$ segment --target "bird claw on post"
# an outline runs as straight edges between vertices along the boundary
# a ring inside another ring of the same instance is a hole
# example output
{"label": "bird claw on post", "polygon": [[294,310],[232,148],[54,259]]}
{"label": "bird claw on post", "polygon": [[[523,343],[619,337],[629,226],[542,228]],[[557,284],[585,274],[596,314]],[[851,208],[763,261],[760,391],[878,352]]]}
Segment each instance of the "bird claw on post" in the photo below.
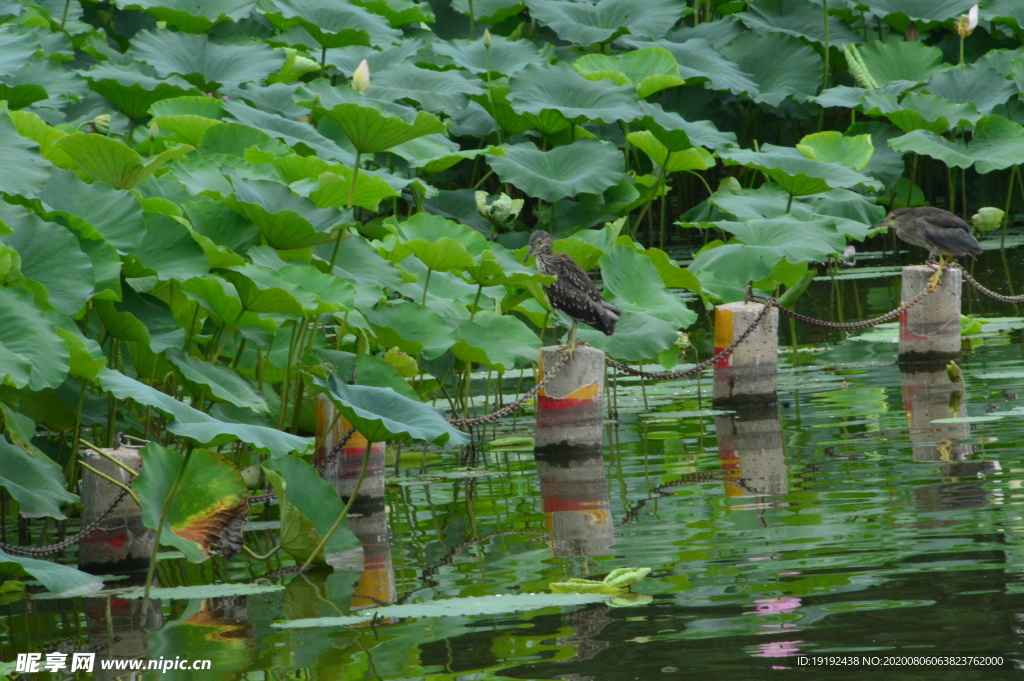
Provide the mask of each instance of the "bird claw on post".
{"label": "bird claw on post", "polygon": [[[926,286],[929,293],[934,293],[941,284],[941,276],[949,262],[945,257],[944,257],[939,260],[935,273],[929,280]],[[930,266],[934,266],[933,262]]]}

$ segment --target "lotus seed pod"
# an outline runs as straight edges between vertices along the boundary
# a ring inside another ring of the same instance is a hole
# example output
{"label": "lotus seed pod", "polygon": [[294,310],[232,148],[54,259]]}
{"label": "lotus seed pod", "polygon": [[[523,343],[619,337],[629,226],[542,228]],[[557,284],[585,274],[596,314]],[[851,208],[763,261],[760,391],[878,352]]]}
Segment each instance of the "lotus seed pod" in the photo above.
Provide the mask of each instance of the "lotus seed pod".
{"label": "lotus seed pod", "polygon": [[995,230],[1002,224],[1005,214],[1003,210],[995,207],[982,207],[972,218],[972,223],[975,229],[981,232],[987,232]]}
{"label": "lotus seed pod", "polygon": [[360,63],[355,72],[351,82],[352,89],[361,94],[365,92],[370,86],[370,73],[367,60],[363,59]]}
{"label": "lotus seed pod", "polygon": [[93,119],[92,126],[97,134],[108,135],[110,130],[111,116],[108,114],[101,114]]}
{"label": "lotus seed pod", "polygon": [[492,46],[492,38],[489,30],[485,28],[482,39],[484,47],[488,49]]}
{"label": "lotus seed pod", "polygon": [[512,206],[512,199],[507,195],[503,193],[490,205],[490,211],[491,217],[495,222],[500,223],[505,222],[511,212]]}

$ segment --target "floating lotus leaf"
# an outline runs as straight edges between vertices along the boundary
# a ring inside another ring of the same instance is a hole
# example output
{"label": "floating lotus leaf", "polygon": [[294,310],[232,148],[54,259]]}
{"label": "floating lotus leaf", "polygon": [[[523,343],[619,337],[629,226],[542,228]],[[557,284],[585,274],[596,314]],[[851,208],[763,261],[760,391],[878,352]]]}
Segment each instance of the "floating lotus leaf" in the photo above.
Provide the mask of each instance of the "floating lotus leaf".
{"label": "floating lotus leaf", "polygon": [[391,441],[409,438],[424,440],[438,445],[453,446],[467,443],[469,439],[467,435],[448,424],[440,410],[400,395],[390,388],[350,385],[345,384],[332,375],[328,380],[314,379],[314,383],[324,389],[324,392],[347,421],[371,442]]}
{"label": "floating lotus leaf", "polygon": [[822,61],[817,52],[794,37],[779,32],[761,36],[751,33],[743,33],[721,49],[721,55],[733,62],[752,79],[758,90],[750,95],[754,101],[777,106],[790,95],[800,102],[817,93],[822,77]]}
{"label": "floating lotus leaf", "polygon": [[621,154],[612,144],[584,139],[545,152],[540,150],[531,142],[502,146],[507,155],[489,158],[488,162],[502,181],[511,183],[527,194],[550,202],[584,193],[600,193],[619,182],[623,175]]}
{"label": "floating lotus leaf", "polygon": [[583,46],[605,42],[624,33],[655,39],[661,38],[681,17],[684,9],[682,5],[671,0],[650,0],[639,4],[633,0],[600,0],[594,3],[561,2],[557,0],[526,0],[530,13],[538,22],[551,28],[563,40]]}
{"label": "floating lotus leaf", "polygon": [[865,134],[852,137],[848,137],[837,131],[826,131],[805,136],[796,147],[807,158],[828,163],[839,163],[858,171],[863,169],[870,161],[874,151],[870,135]]}
{"label": "floating lotus leaf", "polygon": [[[334,488],[309,464],[295,457],[282,457],[268,462],[264,467],[269,481],[280,499],[281,538],[282,548],[299,562],[310,558],[317,547],[343,511],[345,505]],[[341,525],[331,536],[321,553],[313,559],[320,564],[324,562],[324,553],[337,553],[359,547],[359,541],[347,526]]]}
{"label": "floating lotus leaf", "polygon": [[679,66],[671,52],[661,47],[653,47],[626,52],[618,56],[595,54],[585,55],[572,64],[588,80],[610,80],[617,85],[633,85],[637,91],[637,96],[641,99],[666,88],[683,85],[685,81],[679,77]]}
{"label": "floating lotus leaf", "polygon": [[1024,163],[1024,127],[1001,116],[983,116],[977,124],[971,141],[949,140],[926,130],[917,130],[901,137],[890,140],[890,146],[897,151],[917,153],[939,159],[951,167],[963,168],[974,167],[978,173],[983,174]]}
{"label": "floating lotus leaf", "polygon": [[222,86],[232,87],[248,81],[261,81],[284,64],[285,58],[283,53],[260,42],[223,44],[211,42],[207,36],[165,31],[141,31],[133,37],[130,53],[134,59],[151,64],[162,79],[173,74],[182,76],[197,86],[211,92]]}
{"label": "floating lotus leaf", "polygon": [[643,567],[641,568],[619,568],[611,572],[604,578],[603,583],[610,586],[621,588],[628,587],[641,581],[651,573],[651,568]]}
{"label": "floating lotus leaf", "polygon": [[[143,523],[155,532],[163,514],[164,520],[159,541],[161,545],[178,547],[191,562],[202,562],[220,547],[224,534],[234,532],[240,535],[245,513],[248,509],[248,491],[237,469],[215,452],[205,449],[194,449],[187,460],[178,453],[151,442],[140,452],[143,462],[141,472],[132,480],[132,488],[138,493],[142,508]],[[181,479],[175,490],[175,480]]]}
{"label": "floating lotus leaf", "polygon": [[508,90],[508,99],[516,113],[539,115],[546,111],[556,111],[569,120],[583,119],[608,123],[619,121],[633,121],[641,116],[634,89],[603,80],[590,81],[565,63],[553,65],[528,65],[511,78]]}
{"label": "floating lotus leaf", "polygon": [[449,57],[460,67],[476,74],[486,74],[489,68],[491,73],[510,76],[530,64],[543,64],[547,62],[533,44],[523,40],[510,40],[503,36],[495,35],[488,53],[481,40],[456,40],[448,42],[437,42],[432,44],[433,51],[437,54]]}
{"label": "floating lotus leaf", "polygon": [[564,582],[553,582],[548,585],[550,590],[554,593],[562,594],[569,593],[592,594],[603,594],[614,595],[620,593],[621,589],[604,582],[579,578],[571,578]]}

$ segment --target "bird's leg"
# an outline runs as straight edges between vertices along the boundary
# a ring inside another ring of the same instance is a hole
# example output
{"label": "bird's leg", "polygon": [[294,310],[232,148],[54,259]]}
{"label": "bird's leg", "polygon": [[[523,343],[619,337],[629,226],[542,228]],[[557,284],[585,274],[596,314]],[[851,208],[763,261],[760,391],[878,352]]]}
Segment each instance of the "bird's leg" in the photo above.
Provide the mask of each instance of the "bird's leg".
{"label": "bird's leg", "polygon": [[935,273],[929,280],[927,286],[929,293],[933,293],[941,283],[941,275],[949,263],[952,259],[952,257],[943,256],[939,259],[938,268]]}
{"label": "bird's leg", "polygon": [[574,318],[570,331],[567,346],[566,345],[570,361],[574,360],[574,353],[576,345],[576,338],[577,322]]}

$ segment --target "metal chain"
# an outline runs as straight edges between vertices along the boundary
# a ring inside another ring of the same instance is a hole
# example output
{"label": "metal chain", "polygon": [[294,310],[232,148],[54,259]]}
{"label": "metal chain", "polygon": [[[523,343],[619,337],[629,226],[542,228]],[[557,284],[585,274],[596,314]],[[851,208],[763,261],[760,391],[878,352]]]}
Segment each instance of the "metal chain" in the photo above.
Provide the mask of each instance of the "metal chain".
{"label": "metal chain", "polygon": [[[455,419],[448,419],[448,422],[457,427],[471,426],[491,422],[507,415],[518,409],[540,392],[546,385],[561,369],[567,362],[569,358],[569,352],[563,352],[561,358],[549,371],[545,371],[544,378],[518,400],[488,415],[473,418]],[[585,343],[577,342],[581,345]]]}
{"label": "metal chain", "polygon": [[94,520],[80,529],[78,533],[58,543],[40,547],[23,547],[0,542],[0,549],[8,553],[20,555],[35,556],[49,555],[66,549],[82,540],[97,530],[113,510],[129,493],[123,489],[110,505]]}
{"label": "metal chain", "polygon": [[[324,467],[337,457],[356,431],[354,426],[349,429],[341,440],[336,444],[332,448],[321,461],[316,463],[316,468],[322,473]],[[270,491],[263,494],[250,496],[247,502],[251,505],[264,503],[273,499],[277,498],[276,492]]]}
{"label": "metal chain", "polygon": [[1001,302],[1013,304],[1024,302],[1024,295],[1014,296],[1006,296],[990,290],[982,285],[961,266],[957,264],[952,266],[961,271],[965,279],[977,290],[988,297]]}
{"label": "metal chain", "polygon": [[932,290],[927,287],[914,298],[889,312],[874,318],[857,322],[842,323],[816,319],[796,312],[782,306],[778,306],[781,313],[786,316],[813,326],[838,330],[855,330],[869,328],[897,317],[905,311],[919,304]]}
{"label": "metal chain", "polygon": [[767,298],[764,302],[764,307],[751,324],[733,343],[708,359],[690,368],[669,372],[646,372],[632,368],[615,360],[605,357],[605,363],[626,374],[654,380],[672,380],[692,375],[703,371],[732,354],[739,345],[757,328],[771,309],[779,306],[775,298]]}

